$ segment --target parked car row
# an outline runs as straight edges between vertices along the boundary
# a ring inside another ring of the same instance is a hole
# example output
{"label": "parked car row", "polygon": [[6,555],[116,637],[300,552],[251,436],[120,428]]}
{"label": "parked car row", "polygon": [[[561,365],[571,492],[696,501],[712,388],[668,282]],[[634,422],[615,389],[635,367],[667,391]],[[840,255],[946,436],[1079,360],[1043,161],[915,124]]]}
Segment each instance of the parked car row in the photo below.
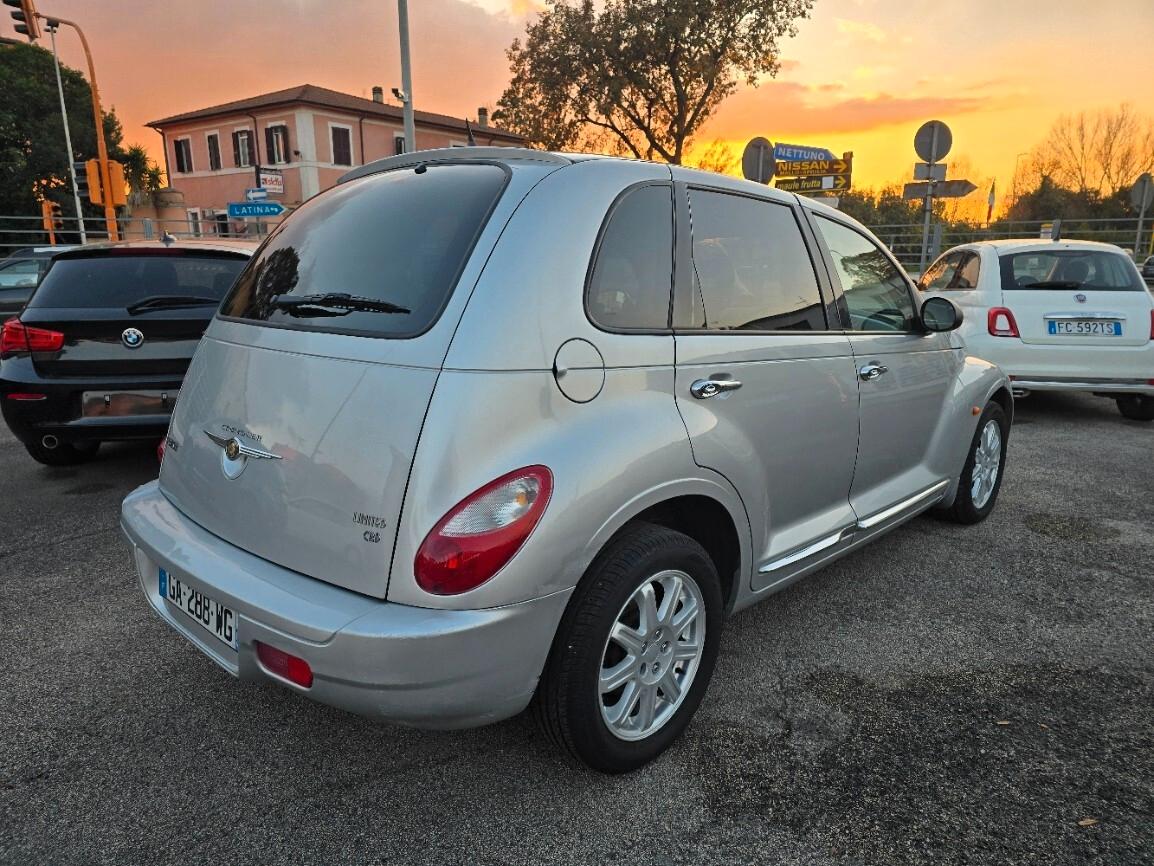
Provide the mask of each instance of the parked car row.
{"label": "parked car row", "polygon": [[[121,515],[143,595],[159,616],[233,677],[272,681],[326,704],[405,724],[451,728],[485,724],[531,708],[548,736],[601,772],[627,772],[660,755],[690,723],[715,667],[724,619],[927,511],[970,525],[992,513],[1003,477],[1014,410],[1012,392],[1072,380],[1123,399],[1147,397],[1137,383],[1152,350],[1149,294],[1133,291],[1136,269],[1099,244],[976,245],[948,252],[915,285],[870,231],[821,203],[725,176],[637,161],[512,149],[469,148],[401,155],[357,169],[295,211],[261,245],[189,243],[100,245],[61,253],[22,313],[3,327],[0,396],[6,420],[36,459],[52,464],[86,459],[103,439],[156,436],[167,427],[160,477],[127,497]],[[1014,380],[985,356],[1012,344],[1005,361]]]}

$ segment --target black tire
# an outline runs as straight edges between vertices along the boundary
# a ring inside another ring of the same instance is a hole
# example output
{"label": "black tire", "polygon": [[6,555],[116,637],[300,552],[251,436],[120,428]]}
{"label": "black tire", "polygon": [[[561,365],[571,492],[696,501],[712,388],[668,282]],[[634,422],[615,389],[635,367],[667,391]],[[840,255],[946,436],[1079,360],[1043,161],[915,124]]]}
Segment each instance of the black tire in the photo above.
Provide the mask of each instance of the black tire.
{"label": "black tire", "polygon": [[61,442],[54,448],[48,449],[38,442],[25,442],[25,447],[32,458],[43,465],[59,467],[76,465],[92,459],[98,453],[100,442],[67,443]]}
{"label": "black tire", "polygon": [[1117,397],[1116,402],[1119,411],[1126,419],[1146,422],[1154,420],[1154,397],[1146,395],[1130,394]]}
{"label": "black tire", "polygon": [[[960,479],[958,491],[952,505],[937,512],[942,518],[961,524],[975,524],[982,521],[992,512],[998,497],[1004,474],[1010,428],[1006,413],[998,403],[991,401],[981,414]],[[979,443],[986,426],[991,420],[997,423],[1001,438],[1001,450],[997,474],[992,492],[986,502],[980,508],[975,504],[972,487]]]}
{"label": "black tire", "polygon": [[[659,526],[641,523],[624,530],[600,553],[575,591],[559,627],[533,703],[533,712],[540,727],[553,741],[583,763],[600,772],[614,774],[635,770],[664,752],[684,731],[704,696],[716,662],[723,621],[723,597],[715,566],[702,546],[684,534]],[[625,605],[646,580],[664,570],[678,570],[690,576],[701,592],[705,613],[705,633],[696,673],[683,699],[664,724],[642,740],[622,740],[611,731],[602,714],[602,698],[598,683],[610,630]]]}

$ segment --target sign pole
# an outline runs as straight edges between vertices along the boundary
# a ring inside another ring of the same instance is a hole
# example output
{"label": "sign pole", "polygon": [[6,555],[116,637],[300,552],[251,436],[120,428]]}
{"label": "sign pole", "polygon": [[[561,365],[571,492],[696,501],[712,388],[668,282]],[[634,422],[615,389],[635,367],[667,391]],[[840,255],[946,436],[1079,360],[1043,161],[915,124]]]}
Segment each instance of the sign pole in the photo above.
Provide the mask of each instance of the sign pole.
{"label": "sign pole", "polygon": [[1134,251],[1135,261],[1140,256],[1141,242],[1144,218],[1145,217],[1150,190],[1151,176],[1148,174],[1144,174],[1140,179],[1141,187],[1140,191],[1141,201],[1138,220],[1136,239],[1134,247]]}
{"label": "sign pole", "polygon": [[[927,263],[927,259],[934,184],[933,169],[936,159],[927,160],[929,167],[929,174],[924,203],[925,211],[924,215],[922,244],[920,260],[920,272],[924,273]],[[936,124],[933,128],[930,151],[932,157],[936,157],[938,134],[938,128]]]}

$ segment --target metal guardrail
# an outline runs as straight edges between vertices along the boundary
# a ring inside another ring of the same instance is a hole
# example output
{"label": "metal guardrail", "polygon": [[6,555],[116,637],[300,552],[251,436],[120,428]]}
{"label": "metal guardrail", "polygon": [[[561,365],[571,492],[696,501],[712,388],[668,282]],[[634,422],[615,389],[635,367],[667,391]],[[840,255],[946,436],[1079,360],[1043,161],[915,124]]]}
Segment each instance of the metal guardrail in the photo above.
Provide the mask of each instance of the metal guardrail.
{"label": "metal guardrail", "polygon": [[[125,240],[159,239],[167,233],[179,239],[202,237],[260,239],[276,222],[249,221],[242,229],[238,222],[212,217],[179,219],[125,218],[117,220],[121,236]],[[985,226],[935,223],[929,259],[933,259],[941,251],[959,244],[1006,238],[1048,238],[1052,221],[1011,222],[1006,220]],[[1144,227],[1138,251],[1134,254],[1137,226],[1137,218],[1120,219],[1063,219],[1060,234],[1065,239],[1092,240],[1115,244],[1133,254],[1138,262],[1144,260],[1154,243],[1154,226]],[[915,272],[919,262],[922,238],[921,223],[869,225],[871,229],[907,269]],[[50,244],[49,233],[43,228],[41,215],[33,216],[0,216],[0,259],[17,248]],[[54,233],[56,244],[80,244],[79,221],[74,217],[61,219],[62,228]],[[88,217],[83,222],[88,243],[107,240],[104,218]]]}
{"label": "metal guardrail", "polygon": [[[168,234],[178,239],[195,238],[244,238],[257,239],[268,233],[275,223],[257,221],[247,223],[242,231],[236,221],[219,220],[211,217],[196,219],[121,218],[116,221],[121,240],[159,240]],[[0,216],[0,258],[4,258],[16,249],[37,246],[78,244],[82,242],[81,223],[76,217],[63,217],[59,222],[60,228],[51,233],[44,229],[42,216]],[[83,221],[84,239],[89,243],[108,241],[108,235],[104,217],[85,217]]]}

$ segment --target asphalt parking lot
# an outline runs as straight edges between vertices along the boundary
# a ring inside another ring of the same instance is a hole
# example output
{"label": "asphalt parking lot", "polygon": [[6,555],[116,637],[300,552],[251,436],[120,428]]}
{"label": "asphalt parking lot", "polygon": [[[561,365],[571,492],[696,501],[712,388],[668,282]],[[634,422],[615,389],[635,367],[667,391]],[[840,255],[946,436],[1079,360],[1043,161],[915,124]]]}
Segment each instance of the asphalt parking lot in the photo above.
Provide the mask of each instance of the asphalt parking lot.
{"label": "asphalt parking lot", "polygon": [[156,474],[151,447],[109,447],[94,465],[52,470],[33,463],[5,430],[0,435],[0,635],[0,860],[6,863],[292,863],[969,864],[1154,864],[1154,425],[1125,421],[1105,399],[1040,395],[1019,403],[1002,500],[987,523],[967,529],[923,518],[730,621],[712,687],[687,736],[657,763],[627,777],[603,778],[558,757],[526,717],[475,731],[439,734],[381,725],[308,702],[284,690],[235,682],[155,617],[139,594],[117,526],[122,495]]}

